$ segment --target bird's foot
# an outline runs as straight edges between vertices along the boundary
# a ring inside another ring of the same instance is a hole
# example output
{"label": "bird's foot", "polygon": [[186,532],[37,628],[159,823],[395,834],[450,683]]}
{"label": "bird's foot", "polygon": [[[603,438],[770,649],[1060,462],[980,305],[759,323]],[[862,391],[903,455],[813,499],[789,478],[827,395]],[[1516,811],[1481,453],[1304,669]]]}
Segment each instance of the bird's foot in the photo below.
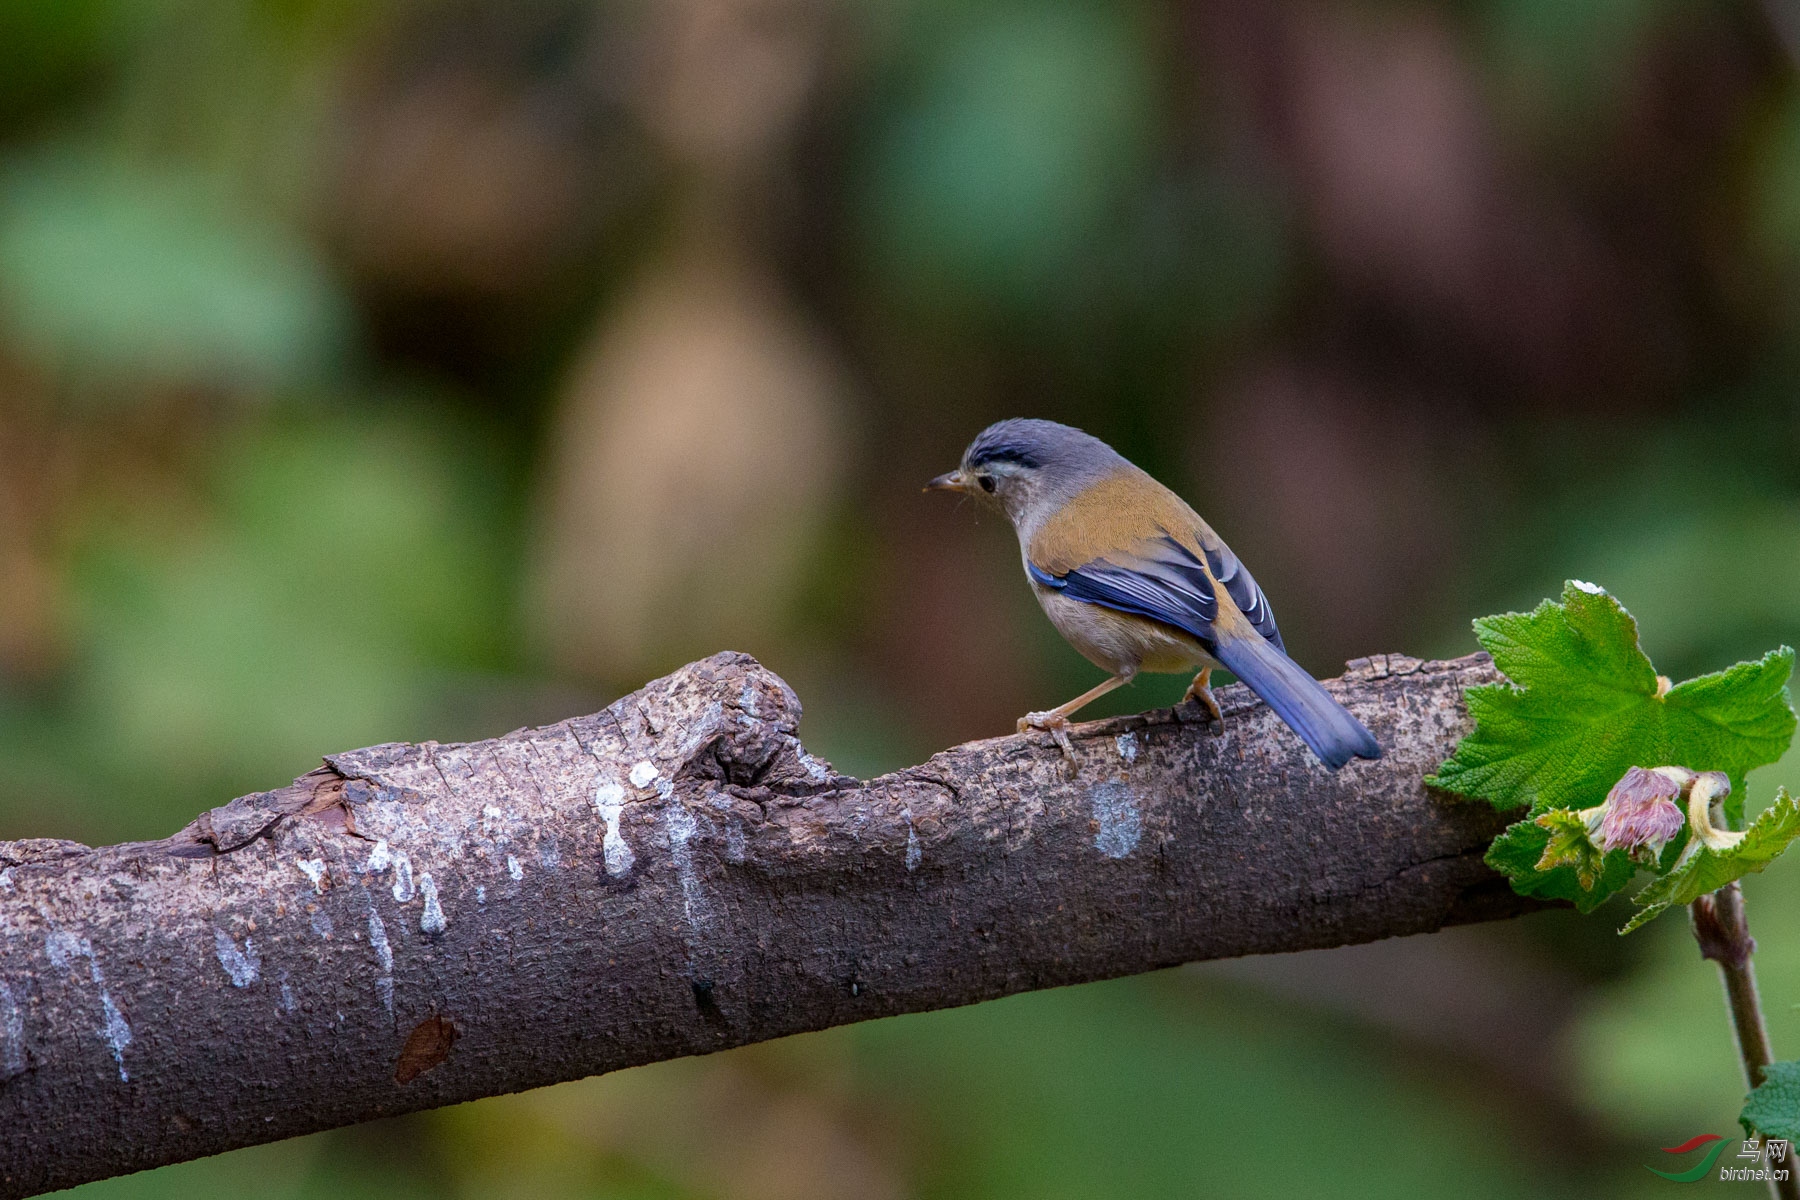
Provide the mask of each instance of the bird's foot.
{"label": "bird's foot", "polygon": [[1069,721],[1066,715],[1054,710],[1029,713],[1017,721],[1018,732],[1025,733],[1035,729],[1050,733],[1065,756],[1072,761],[1074,757],[1074,751],[1068,732]]}
{"label": "bird's foot", "polygon": [[1208,712],[1212,721],[1224,725],[1222,712],[1209,686],[1210,668],[1196,676],[1183,698],[1184,702],[1191,700],[1201,704]]}

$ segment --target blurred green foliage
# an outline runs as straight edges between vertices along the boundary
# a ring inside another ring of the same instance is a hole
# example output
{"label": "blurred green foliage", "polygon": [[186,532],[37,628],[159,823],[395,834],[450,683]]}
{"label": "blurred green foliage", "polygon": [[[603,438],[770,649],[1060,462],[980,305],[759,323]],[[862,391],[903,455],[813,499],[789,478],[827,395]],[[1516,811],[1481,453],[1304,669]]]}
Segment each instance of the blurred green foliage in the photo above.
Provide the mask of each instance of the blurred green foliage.
{"label": "blurred green foliage", "polygon": [[0,714],[0,743],[25,782],[66,798],[65,829],[110,838],[160,837],[194,816],[196,797],[240,795],[312,768],[325,747],[430,737],[445,714],[444,691],[507,665],[511,651],[504,465],[483,454],[470,423],[459,424],[453,406],[366,402],[354,409],[302,404],[222,430],[198,453],[189,493],[168,504],[141,506],[124,496],[106,497],[82,524],[70,555],[69,605],[78,652],[49,698],[16,697]]}
{"label": "blurred green foliage", "polygon": [[1080,2],[1059,6],[1021,4],[962,10],[923,29],[906,77],[876,124],[862,181],[871,260],[883,276],[927,311],[999,309],[1001,316],[1031,315],[1059,302],[1058,287],[1143,185],[1155,132],[1154,69],[1139,8]]}
{"label": "blurred green foliage", "polygon": [[70,395],[90,397],[105,383],[155,383],[264,389],[302,384],[344,355],[349,322],[346,304],[308,245],[284,227],[233,210],[205,180],[93,163],[22,163],[0,196],[0,302],[12,316],[20,349],[63,367],[71,374]]}
{"label": "blurred green foliage", "polygon": [[1652,36],[1684,0],[1601,0],[1579,5],[1558,4],[1553,0],[1492,0],[1480,6],[1485,47],[1497,80],[1515,110],[1538,135],[1580,140],[1591,136],[1595,126],[1614,121],[1627,100],[1632,70],[1651,47]]}

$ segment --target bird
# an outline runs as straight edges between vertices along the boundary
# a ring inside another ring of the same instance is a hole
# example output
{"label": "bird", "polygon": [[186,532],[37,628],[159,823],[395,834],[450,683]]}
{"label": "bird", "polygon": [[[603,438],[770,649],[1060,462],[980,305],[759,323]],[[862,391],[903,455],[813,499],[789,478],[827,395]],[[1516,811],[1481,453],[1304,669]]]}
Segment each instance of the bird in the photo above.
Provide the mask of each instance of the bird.
{"label": "bird", "polygon": [[1182,700],[1202,703],[1216,722],[1224,719],[1209,686],[1213,669],[1223,667],[1248,685],[1300,738],[1325,766],[1335,771],[1354,758],[1378,759],[1382,752],[1372,733],[1288,655],[1268,600],[1243,564],[1213,529],[1180,497],[1099,439],[1070,426],[1046,420],[1017,418],[991,424],[971,442],[956,469],[932,479],[924,490],[964,493],[1002,509],[1017,533],[1026,575],[1037,600],[1056,629],[1082,655],[1110,674],[1110,678],[1057,708],[1029,713],[1018,721],[1019,732],[1048,731],[1067,756],[1074,757],[1067,732],[1071,714],[1143,673],[1197,672]]}

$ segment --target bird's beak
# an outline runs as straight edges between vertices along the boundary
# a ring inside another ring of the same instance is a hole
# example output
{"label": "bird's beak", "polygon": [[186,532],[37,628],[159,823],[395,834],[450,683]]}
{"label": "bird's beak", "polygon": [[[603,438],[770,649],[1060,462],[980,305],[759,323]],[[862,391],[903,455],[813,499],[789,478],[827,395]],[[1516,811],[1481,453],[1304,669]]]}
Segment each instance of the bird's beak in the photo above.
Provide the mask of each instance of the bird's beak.
{"label": "bird's beak", "polygon": [[960,468],[934,478],[925,486],[924,491],[961,491],[965,492],[970,490],[967,476]]}

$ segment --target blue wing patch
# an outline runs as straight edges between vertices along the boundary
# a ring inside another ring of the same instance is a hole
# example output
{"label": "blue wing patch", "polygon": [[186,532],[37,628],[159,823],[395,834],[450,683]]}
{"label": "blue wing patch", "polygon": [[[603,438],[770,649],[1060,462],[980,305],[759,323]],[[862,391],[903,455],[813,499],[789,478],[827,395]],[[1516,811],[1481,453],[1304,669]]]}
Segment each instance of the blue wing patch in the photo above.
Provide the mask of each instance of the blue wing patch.
{"label": "blue wing patch", "polygon": [[1238,608],[1260,634],[1285,653],[1285,648],[1270,607],[1260,588],[1232,551],[1222,541],[1205,550],[1207,561],[1214,576],[1225,588]]}
{"label": "blue wing patch", "polygon": [[1171,537],[1165,535],[1157,540],[1155,557],[1135,558],[1128,566],[1098,558],[1059,577],[1028,563],[1028,573],[1036,582],[1076,600],[1152,619],[1189,633],[1211,651],[1214,644],[1213,624],[1217,617],[1217,602],[1201,562]]}

